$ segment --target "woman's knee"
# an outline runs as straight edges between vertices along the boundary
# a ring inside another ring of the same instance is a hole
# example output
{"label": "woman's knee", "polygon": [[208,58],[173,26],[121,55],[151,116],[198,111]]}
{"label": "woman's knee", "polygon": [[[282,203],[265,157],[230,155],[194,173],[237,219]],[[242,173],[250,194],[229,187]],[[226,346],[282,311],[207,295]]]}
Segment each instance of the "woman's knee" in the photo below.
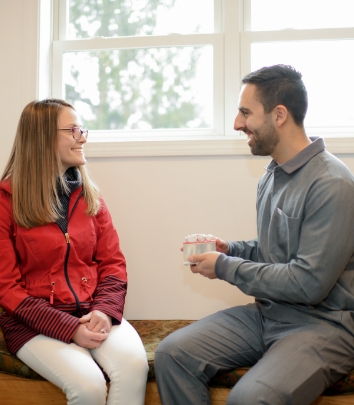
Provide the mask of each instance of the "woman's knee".
{"label": "woman's knee", "polygon": [[145,350],[141,351],[142,350],[138,350],[134,353],[127,353],[123,354],[124,359],[120,358],[120,364],[123,365],[124,371],[126,374],[130,374],[133,376],[137,377],[139,376],[146,379],[147,374],[149,369]]}
{"label": "woman's knee", "polygon": [[76,381],[69,385],[64,387],[64,393],[67,395],[68,405],[103,405],[106,403],[107,389],[107,384],[102,374],[102,378],[95,379],[79,378]]}
{"label": "woman's knee", "polygon": [[[120,350],[118,348],[117,357],[117,362],[124,365],[124,368],[132,369],[134,373],[139,373],[146,374],[148,369],[147,356],[145,348],[139,337],[136,334],[131,337],[131,342],[129,347],[126,347]],[[129,338],[129,336],[126,337]]]}

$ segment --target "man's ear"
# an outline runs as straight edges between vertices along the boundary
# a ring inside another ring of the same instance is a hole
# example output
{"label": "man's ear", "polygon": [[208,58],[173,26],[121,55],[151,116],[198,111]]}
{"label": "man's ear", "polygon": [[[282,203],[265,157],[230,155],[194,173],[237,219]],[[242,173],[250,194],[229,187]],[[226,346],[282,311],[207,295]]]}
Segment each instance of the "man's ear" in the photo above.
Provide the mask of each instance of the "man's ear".
{"label": "man's ear", "polygon": [[275,123],[275,124],[277,127],[281,127],[287,121],[289,114],[288,110],[287,109],[284,105],[277,105],[273,110],[273,116]]}

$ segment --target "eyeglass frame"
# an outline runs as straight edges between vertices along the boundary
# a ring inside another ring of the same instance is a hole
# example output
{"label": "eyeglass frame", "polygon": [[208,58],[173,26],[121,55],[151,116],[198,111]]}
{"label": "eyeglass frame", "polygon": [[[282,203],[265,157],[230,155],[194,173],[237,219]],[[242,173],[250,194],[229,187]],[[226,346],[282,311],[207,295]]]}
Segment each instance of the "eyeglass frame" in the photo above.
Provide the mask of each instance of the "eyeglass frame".
{"label": "eyeglass frame", "polygon": [[[88,129],[83,129],[79,127],[74,127],[70,128],[66,128],[58,129],[58,131],[71,131],[72,135],[75,140],[80,140],[83,135],[86,140],[88,137]],[[74,136],[76,128],[77,129],[80,131],[80,135],[79,138],[77,138]]]}

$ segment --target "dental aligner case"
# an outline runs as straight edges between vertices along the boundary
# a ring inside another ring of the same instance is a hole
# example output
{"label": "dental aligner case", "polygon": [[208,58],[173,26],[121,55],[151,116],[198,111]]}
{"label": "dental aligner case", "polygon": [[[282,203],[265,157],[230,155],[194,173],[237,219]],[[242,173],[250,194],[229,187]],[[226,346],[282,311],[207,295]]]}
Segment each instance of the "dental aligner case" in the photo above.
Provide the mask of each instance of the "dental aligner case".
{"label": "dental aligner case", "polygon": [[188,257],[195,254],[200,254],[205,253],[211,251],[216,251],[216,239],[213,235],[209,234],[205,235],[206,234],[192,234],[185,237],[185,241],[183,243],[183,265],[197,264],[188,262]]}

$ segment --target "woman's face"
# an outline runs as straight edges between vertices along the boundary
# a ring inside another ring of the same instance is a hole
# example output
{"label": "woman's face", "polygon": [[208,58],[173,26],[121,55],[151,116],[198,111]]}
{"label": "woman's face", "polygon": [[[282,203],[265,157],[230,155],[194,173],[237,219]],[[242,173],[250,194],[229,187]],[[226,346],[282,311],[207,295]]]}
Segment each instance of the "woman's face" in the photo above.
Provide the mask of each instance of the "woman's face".
{"label": "woman's face", "polygon": [[86,138],[83,134],[79,140],[75,140],[70,129],[74,127],[81,127],[81,124],[76,113],[76,111],[69,107],[63,107],[58,118],[58,150],[62,165],[62,172],[64,173],[68,168],[76,166],[84,165],[86,162],[84,155],[83,146],[86,142]]}

